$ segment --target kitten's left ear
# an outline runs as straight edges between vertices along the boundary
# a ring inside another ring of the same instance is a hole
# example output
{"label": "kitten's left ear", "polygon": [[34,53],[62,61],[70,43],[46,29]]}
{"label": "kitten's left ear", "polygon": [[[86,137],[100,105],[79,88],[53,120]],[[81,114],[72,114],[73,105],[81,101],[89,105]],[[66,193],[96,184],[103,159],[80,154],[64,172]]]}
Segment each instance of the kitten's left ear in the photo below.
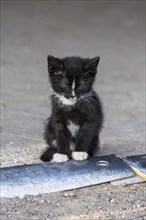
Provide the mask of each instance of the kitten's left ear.
{"label": "kitten's left ear", "polygon": [[47,58],[48,64],[48,71],[50,74],[53,73],[58,72],[63,70],[63,67],[60,59],[52,56],[50,55],[49,54]]}
{"label": "kitten's left ear", "polygon": [[98,55],[97,57],[96,57],[92,59],[90,59],[90,60],[86,66],[85,70],[86,69],[98,70],[97,69],[97,68],[100,58]]}

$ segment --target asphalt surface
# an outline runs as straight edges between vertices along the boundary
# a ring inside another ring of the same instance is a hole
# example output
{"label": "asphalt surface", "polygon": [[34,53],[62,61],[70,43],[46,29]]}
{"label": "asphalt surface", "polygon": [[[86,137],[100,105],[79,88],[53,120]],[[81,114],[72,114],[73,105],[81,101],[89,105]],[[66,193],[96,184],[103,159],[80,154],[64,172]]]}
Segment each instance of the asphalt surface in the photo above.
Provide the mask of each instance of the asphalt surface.
{"label": "asphalt surface", "polygon": [[[46,146],[43,139],[43,130],[45,119],[50,115],[50,108],[49,97],[50,85],[48,84],[47,63],[46,59],[48,54],[60,57],[74,55],[88,57],[100,56],[101,60],[99,64],[97,79],[95,83],[95,88],[102,100],[104,106],[105,118],[104,128],[101,137],[101,146],[99,155],[117,154],[120,157],[129,155],[142,154],[146,152],[145,145],[145,1],[57,1],[2,1],[1,2],[1,117],[2,121],[0,129],[1,133],[1,166],[12,166],[29,163],[40,163],[39,156]],[[64,196],[64,192],[45,195],[41,195],[37,197],[28,196],[21,200],[17,198],[9,200],[2,199],[2,219],[37,219],[123,219],[144,219],[145,202],[144,199],[144,184],[135,185],[124,188],[111,186],[108,183],[103,185],[79,190],[75,190],[77,196],[72,195]],[[112,207],[110,201],[105,201],[112,195],[113,200]],[[121,213],[125,213],[123,218]]]}

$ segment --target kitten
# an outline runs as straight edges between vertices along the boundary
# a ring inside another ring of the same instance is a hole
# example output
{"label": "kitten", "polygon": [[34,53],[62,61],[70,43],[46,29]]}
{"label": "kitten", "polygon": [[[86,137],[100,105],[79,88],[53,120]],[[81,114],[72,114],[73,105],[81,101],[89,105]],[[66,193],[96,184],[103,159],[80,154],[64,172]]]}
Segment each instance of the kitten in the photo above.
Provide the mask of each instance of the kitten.
{"label": "kitten", "polygon": [[47,121],[44,134],[44,137],[49,147],[42,155],[41,158],[44,162],[49,161],[52,159],[57,162],[66,162],[71,158],[78,161],[87,159],[89,156],[93,156],[96,152],[99,145],[99,134],[101,130],[103,122],[103,116],[102,107],[99,99],[92,87],[97,71],[97,67],[100,57],[96,57],[92,59],[85,59],[78,57],[67,57],[62,59],[56,58],[52,56],[48,56],[48,68],[49,76],[51,84],[53,91],[51,96],[52,106],[52,113],[50,117]]}

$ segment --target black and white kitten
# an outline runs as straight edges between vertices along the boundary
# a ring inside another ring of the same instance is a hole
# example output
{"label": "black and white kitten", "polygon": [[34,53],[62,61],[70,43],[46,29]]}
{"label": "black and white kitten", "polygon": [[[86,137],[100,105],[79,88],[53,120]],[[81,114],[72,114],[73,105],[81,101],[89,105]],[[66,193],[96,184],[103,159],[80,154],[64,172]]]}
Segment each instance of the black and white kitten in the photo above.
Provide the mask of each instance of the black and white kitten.
{"label": "black and white kitten", "polygon": [[78,57],[67,57],[62,59],[56,58],[52,56],[48,56],[48,68],[49,76],[51,84],[53,91],[51,96],[52,104],[52,114],[48,120],[45,128],[44,137],[49,147],[41,156],[41,160],[45,161],[49,161],[52,159],[57,162],[66,162],[71,158],[78,161],[87,159],[89,156],[93,156],[98,148],[99,142],[99,134],[101,130],[103,121],[103,116],[102,107],[99,99],[92,87],[97,71],[97,67],[100,57],[96,57],[92,59],[85,59]]}

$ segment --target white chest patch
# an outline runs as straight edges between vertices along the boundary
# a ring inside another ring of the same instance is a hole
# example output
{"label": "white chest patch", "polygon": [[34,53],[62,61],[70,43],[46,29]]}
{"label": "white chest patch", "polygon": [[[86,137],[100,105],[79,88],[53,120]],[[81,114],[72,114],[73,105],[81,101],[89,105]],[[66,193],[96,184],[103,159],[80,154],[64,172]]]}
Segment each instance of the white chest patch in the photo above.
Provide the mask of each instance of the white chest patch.
{"label": "white chest patch", "polygon": [[70,132],[72,136],[72,137],[76,137],[79,131],[80,126],[73,123],[72,121],[68,121],[67,127]]}

